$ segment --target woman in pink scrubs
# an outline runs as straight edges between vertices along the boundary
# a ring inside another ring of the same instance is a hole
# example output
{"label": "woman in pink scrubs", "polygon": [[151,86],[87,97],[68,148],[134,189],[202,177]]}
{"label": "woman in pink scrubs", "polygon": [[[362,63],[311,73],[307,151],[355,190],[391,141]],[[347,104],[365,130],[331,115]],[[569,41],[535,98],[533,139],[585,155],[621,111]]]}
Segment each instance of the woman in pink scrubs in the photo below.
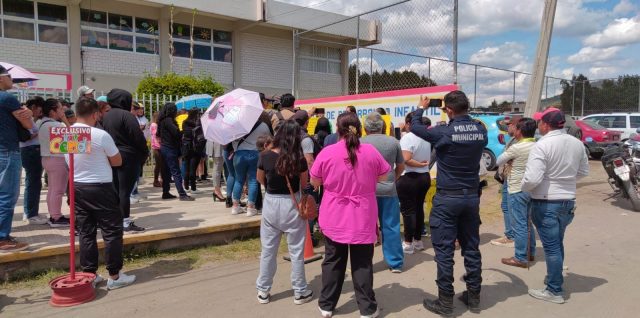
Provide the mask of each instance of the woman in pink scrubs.
{"label": "woman in pink scrubs", "polygon": [[351,256],[351,269],[357,303],[362,317],[377,317],[379,313],[373,289],[373,276],[372,261],[376,236],[376,228],[378,213],[375,193],[377,180],[386,180],[386,175],[391,169],[380,153],[370,144],[360,144],[361,124],[356,114],[347,112],[338,116],[337,125],[340,142],[324,148],[317,157],[310,172],[312,184],[316,187],[324,185],[324,194],[319,211],[319,225],[325,237],[325,256],[322,266],[322,288],[319,300],[319,308],[323,317],[331,317],[341,294],[348,257]]}

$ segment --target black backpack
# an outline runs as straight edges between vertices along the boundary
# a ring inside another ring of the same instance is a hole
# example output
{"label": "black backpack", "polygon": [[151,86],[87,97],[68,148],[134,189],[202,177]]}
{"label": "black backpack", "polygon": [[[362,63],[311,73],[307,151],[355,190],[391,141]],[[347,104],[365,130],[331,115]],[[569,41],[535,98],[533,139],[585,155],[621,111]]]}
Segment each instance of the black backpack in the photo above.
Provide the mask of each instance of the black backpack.
{"label": "black backpack", "polygon": [[302,140],[304,140],[306,138],[310,138],[313,142],[313,155],[314,159],[315,159],[322,149],[323,147],[318,141],[315,137],[310,136],[305,132],[303,132],[302,136]]}
{"label": "black backpack", "polygon": [[205,149],[207,140],[205,138],[202,126],[199,122],[196,125],[192,130],[192,137],[193,149],[197,152],[201,152]]}

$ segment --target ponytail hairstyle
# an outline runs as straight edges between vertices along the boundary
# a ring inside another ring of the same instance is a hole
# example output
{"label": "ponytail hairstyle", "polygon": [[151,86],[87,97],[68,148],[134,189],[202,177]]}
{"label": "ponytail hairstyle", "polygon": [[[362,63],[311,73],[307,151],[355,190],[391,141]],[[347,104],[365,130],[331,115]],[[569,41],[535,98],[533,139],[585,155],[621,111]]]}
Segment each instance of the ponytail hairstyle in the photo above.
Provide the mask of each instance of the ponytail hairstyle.
{"label": "ponytail hairstyle", "polygon": [[351,112],[344,112],[338,116],[337,121],[337,128],[340,138],[345,140],[346,145],[348,153],[348,157],[349,161],[354,168],[358,160],[357,159],[356,152],[360,146],[361,128],[362,130],[361,124],[356,114]]}
{"label": "ponytail hairstyle", "polygon": [[279,175],[291,178],[299,176],[302,171],[301,162],[304,158],[301,146],[301,127],[293,120],[289,119],[289,120],[284,121],[283,125],[279,128],[273,140],[273,147],[279,149],[280,151],[275,165],[276,171]]}

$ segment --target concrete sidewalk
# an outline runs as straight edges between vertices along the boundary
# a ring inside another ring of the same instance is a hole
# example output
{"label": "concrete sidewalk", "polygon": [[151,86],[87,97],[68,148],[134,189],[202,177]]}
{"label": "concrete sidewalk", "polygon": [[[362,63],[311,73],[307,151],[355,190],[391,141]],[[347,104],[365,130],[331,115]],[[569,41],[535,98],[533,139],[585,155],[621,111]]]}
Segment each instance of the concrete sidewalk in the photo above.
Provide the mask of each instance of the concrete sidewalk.
{"label": "concrete sidewalk", "polygon": [[[151,179],[147,178],[147,182],[139,187],[140,195],[147,198],[139,203],[131,205],[131,215],[137,225],[147,228],[145,232],[134,234],[125,234],[125,246],[131,246],[164,242],[164,246],[152,246],[157,249],[171,248],[175,245],[182,246],[185,240],[191,239],[194,245],[198,245],[230,240],[235,237],[228,232],[236,231],[238,235],[255,235],[259,229],[260,220],[259,216],[247,217],[246,214],[232,215],[223,202],[213,202],[211,182],[201,183],[199,189],[204,192],[193,196],[197,199],[192,202],[184,202],[177,200],[161,200],[161,189],[151,187]],[[22,189],[21,196],[15,211],[12,231],[11,235],[22,241],[29,243],[31,247],[21,252],[0,254],[0,273],[7,275],[18,269],[25,269],[25,265],[34,269],[69,266],[63,259],[69,255],[69,228],[52,228],[48,225],[27,225],[22,220],[23,210],[22,201],[24,189]],[[40,215],[48,217],[46,202],[46,190],[43,190],[40,207]],[[63,214],[69,216],[69,207],[63,202]],[[198,240],[194,237],[212,235],[211,240],[207,239]],[[184,241],[170,243],[165,241],[184,238]],[[225,237],[217,237],[217,233],[226,233]],[[102,241],[100,234],[97,235],[101,246]],[[43,260],[45,264],[38,264],[38,259]],[[55,257],[62,259],[60,263]]]}
{"label": "concrete sidewalk", "polygon": [[[500,222],[484,223],[481,229],[483,264],[482,317],[637,317],[640,310],[637,287],[640,283],[638,266],[640,255],[634,252],[640,248],[637,232],[640,225],[640,214],[630,211],[628,202],[616,199],[604,200],[611,191],[605,180],[601,166],[595,161],[591,166],[592,175],[579,183],[578,207],[574,221],[568,228],[565,240],[566,260],[565,284],[567,303],[560,305],[538,301],[527,295],[527,288],[540,288],[546,271],[543,252],[540,245],[537,250],[537,261],[530,270],[506,266],[500,263],[500,258],[511,256],[513,249],[489,245],[489,241],[499,236],[503,229]],[[140,278],[135,285],[119,290],[107,292],[104,285],[99,287],[97,300],[77,307],[62,309],[49,307],[47,303],[50,293],[46,287],[34,290],[12,291],[0,298],[0,314],[4,317],[286,317],[318,317],[317,296],[321,287],[320,261],[306,265],[307,278],[315,294],[313,302],[300,306],[294,306],[289,278],[290,264],[280,260],[272,292],[272,303],[260,306],[256,300],[255,282],[259,265],[257,259],[241,262],[213,263],[194,269],[188,259],[160,260],[147,268],[133,271]],[[433,249],[429,247],[425,252],[407,256],[403,274],[392,274],[387,270],[378,247],[374,258],[375,270],[374,287],[383,317],[436,317],[422,308],[422,298],[436,295],[435,277],[436,269],[433,259]],[[358,317],[351,280],[348,275],[335,317]],[[462,258],[456,254],[454,286],[458,294],[464,290],[464,284],[457,280],[464,271]],[[456,299],[454,303],[456,317],[479,317],[464,310],[462,303]]]}

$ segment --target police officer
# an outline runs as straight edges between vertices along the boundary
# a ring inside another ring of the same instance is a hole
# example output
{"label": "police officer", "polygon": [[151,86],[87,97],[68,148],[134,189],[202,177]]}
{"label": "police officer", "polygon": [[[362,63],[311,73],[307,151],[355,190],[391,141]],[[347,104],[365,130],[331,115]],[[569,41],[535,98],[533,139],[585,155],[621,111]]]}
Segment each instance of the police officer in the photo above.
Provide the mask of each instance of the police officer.
{"label": "police officer", "polygon": [[483,149],[487,144],[487,131],[483,125],[468,115],[469,101],[462,91],[452,91],[444,97],[444,109],[450,120],[449,124],[428,129],[421,121],[424,110],[429,104],[429,99],[421,97],[419,107],[412,119],[411,132],[434,145],[437,161],[436,191],[430,216],[431,237],[437,265],[437,273],[438,299],[434,300],[425,299],[423,305],[427,310],[445,316],[453,314],[453,272],[455,244],[456,238],[460,244],[466,270],[464,277],[467,289],[460,298],[472,312],[479,312],[481,281],[481,254],[479,250],[479,227],[480,223],[479,210],[479,165]]}

